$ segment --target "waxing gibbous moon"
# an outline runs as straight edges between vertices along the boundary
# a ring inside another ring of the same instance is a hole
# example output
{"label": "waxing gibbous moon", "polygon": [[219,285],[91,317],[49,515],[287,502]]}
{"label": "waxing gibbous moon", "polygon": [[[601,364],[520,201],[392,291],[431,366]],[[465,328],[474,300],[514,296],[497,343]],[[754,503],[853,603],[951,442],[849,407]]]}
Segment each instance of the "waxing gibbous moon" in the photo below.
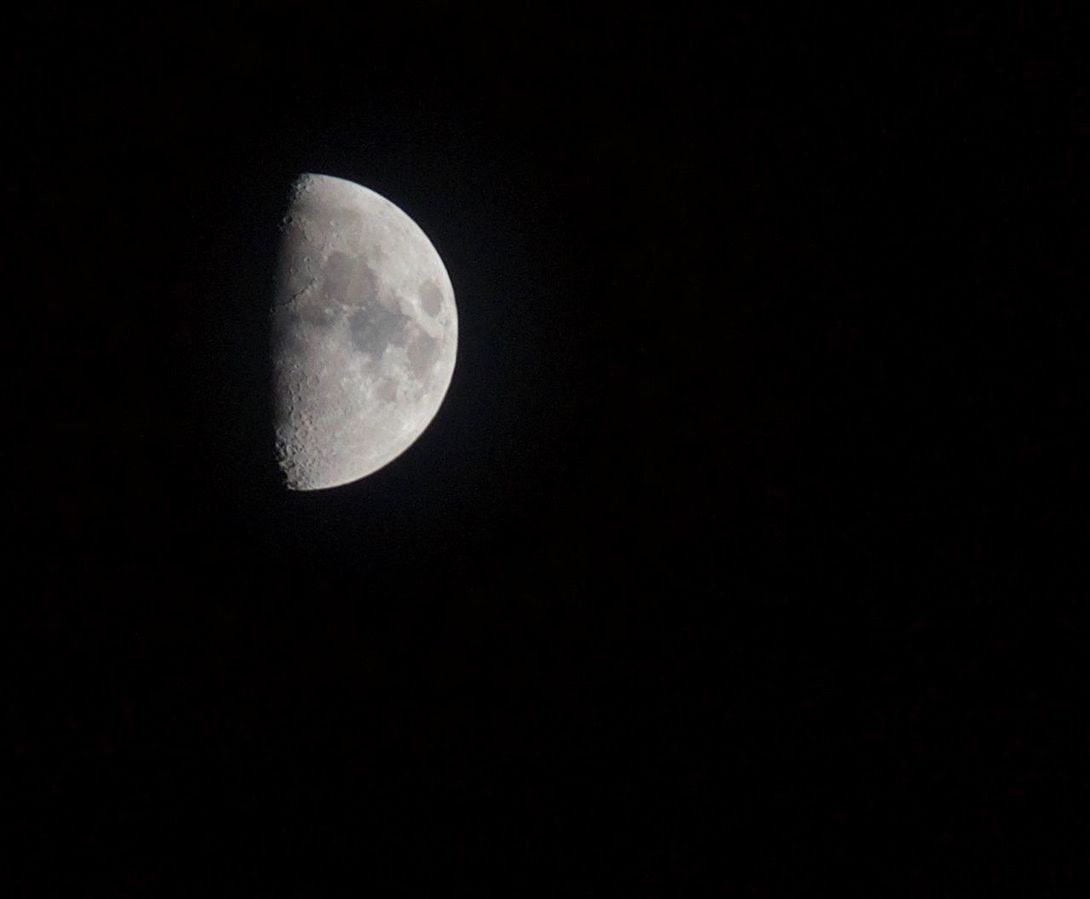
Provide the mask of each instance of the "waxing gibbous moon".
{"label": "waxing gibbous moon", "polygon": [[272,361],[277,459],[289,489],[312,490],[339,486],[369,475],[398,457],[419,437],[437,413],[450,383],[456,359],[457,317],[452,285],[438,253],[420,228],[389,200],[358,184],[326,175],[306,174],[295,181],[281,232],[280,256],[272,312]]}

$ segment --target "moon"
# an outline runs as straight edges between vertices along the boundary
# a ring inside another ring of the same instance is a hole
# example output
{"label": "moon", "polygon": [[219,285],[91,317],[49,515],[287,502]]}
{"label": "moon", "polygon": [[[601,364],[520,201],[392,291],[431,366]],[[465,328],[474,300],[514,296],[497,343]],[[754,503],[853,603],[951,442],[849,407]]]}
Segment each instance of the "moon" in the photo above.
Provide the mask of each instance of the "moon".
{"label": "moon", "polygon": [[406,451],[433,420],[450,385],[456,358],[458,324],[452,284],[438,252],[419,227],[394,204],[368,188],[340,178],[308,173],[295,180],[281,228],[280,250],[272,309],[272,360],[276,453],[288,489],[315,490],[344,485],[374,473]]}

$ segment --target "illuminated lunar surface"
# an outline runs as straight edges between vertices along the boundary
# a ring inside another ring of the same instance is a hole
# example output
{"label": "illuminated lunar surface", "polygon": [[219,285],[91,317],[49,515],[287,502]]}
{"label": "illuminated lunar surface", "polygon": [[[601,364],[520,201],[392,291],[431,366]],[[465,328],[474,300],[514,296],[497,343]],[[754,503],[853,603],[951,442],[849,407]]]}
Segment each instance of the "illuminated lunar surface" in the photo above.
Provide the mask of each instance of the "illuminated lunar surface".
{"label": "illuminated lunar surface", "polygon": [[277,458],[289,489],[312,490],[339,486],[367,476],[392,461],[413,444],[435,416],[449,387],[456,360],[457,318],[452,285],[438,253],[419,227],[395,205],[367,188],[339,178],[306,173],[295,182],[282,232],[279,266],[272,312],[272,354]]}

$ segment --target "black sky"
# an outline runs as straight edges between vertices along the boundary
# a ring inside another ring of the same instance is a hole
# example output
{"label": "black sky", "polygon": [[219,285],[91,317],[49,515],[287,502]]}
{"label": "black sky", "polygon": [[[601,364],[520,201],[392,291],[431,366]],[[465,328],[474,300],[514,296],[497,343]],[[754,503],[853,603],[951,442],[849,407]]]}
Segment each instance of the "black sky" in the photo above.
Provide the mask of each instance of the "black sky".
{"label": "black sky", "polygon": [[[11,896],[737,896],[1073,896],[1086,871],[1087,691],[1079,672],[1088,594],[1086,480],[1089,119],[1084,25],[1066,4],[1007,4],[987,14],[791,15],[729,3],[711,16],[584,9],[468,14],[453,3],[401,16],[338,12],[304,25],[303,15],[137,16],[38,4],[11,25],[8,119],[16,156],[5,183],[14,217],[15,501],[7,719],[15,785],[4,805],[19,835]],[[441,252],[457,292],[461,339],[457,372],[437,419],[411,450],[374,476],[336,491],[294,495],[281,490],[271,454],[265,327],[276,230],[288,183],[306,170],[367,184],[411,214]]]}

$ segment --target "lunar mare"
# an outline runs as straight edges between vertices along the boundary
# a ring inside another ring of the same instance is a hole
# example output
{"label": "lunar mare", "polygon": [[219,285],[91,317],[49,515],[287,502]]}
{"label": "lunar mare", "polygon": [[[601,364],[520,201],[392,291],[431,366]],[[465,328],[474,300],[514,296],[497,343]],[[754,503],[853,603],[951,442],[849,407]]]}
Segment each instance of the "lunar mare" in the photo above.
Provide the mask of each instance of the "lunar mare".
{"label": "lunar mare", "polygon": [[457,317],[452,285],[438,253],[423,232],[405,213],[377,193],[349,181],[308,173],[295,181],[283,225],[272,315],[272,358],[277,458],[289,489],[312,490],[342,485],[371,474],[403,453],[421,434],[437,413],[450,383],[456,359]]}

